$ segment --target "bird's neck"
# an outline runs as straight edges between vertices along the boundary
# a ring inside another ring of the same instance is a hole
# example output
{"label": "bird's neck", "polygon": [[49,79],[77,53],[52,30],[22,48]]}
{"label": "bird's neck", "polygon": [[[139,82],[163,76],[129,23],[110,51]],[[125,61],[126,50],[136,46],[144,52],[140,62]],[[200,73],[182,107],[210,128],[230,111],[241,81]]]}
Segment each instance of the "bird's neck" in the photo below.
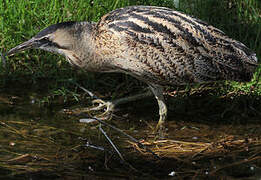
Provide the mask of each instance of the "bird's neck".
{"label": "bird's neck", "polygon": [[102,35],[98,34],[97,33],[96,24],[94,23],[82,22],[78,22],[75,27],[75,31],[73,41],[74,41],[73,50],[65,52],[68,61],[73,65],[82,68],[80,69],[85,69],[86,71],[101,72],[108,72],[113,71],[113,67],[110,63],[114,57],[110,57],[114,54],[113,53],[109,53],[113,48],[114,46],[110,44],[106,46],[100,46],[100,43],[103,43],[107,41]]}
{"label": "bird's neck", "polygon": [[110,64],[110,60],[106,59],[109,57],[103,53],[103,48],[99,47],[99,45],[98,44],[102,41],[98,41],[97,36],[97,30],[96,23],[89,23],[85,22],[81,25],[84,26],[84,27],[82,32],[80,44],[76,45],[79,47],[76,54],[78,54],[78,59],[82,60],[82,62],[78,63],[77,66],[79,66],[87,71],[100,72],[107,72],[111,71],[112,68]]}

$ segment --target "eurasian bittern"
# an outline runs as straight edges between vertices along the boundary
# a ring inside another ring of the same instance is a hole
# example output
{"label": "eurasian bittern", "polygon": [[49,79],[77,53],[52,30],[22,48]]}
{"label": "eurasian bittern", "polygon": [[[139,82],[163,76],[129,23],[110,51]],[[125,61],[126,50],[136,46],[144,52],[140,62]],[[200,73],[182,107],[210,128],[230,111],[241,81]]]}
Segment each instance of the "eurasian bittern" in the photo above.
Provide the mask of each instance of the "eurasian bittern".
{"label": "eurasian bittern", "polygon": [[[243,44],[226,36],[222,31],[200,20],[165,7],[139,6],[132,6],[115,10],[103,16],[98,23],[80,22],[65,22],[52,25],[43,30],[31,39],[10,50],[7,54],[11,55],[19,51],[31,48],[36,48],[64,55],[71,64],[79,67],[87,71],[102,72],[119,72],[128,74],[148,84],[156,98],[158,102],[160,118],[157,127],[162,128],[167,115],[167,108],[164,101],[163,92],[163,86],[170,85],[180,85],[188,83],[197,83],[222,80],[245,81],[250,81],[257,66],[257,56]],[[108,110],[112,110],[115,104],[107,102]]]}

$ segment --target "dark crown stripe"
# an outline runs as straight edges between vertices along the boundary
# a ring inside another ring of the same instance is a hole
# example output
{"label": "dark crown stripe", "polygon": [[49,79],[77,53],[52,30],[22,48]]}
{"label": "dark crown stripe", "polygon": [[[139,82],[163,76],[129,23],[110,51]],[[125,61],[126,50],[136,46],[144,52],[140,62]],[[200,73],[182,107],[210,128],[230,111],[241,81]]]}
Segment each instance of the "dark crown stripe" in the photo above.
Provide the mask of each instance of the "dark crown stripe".
{"label": "dark crown stripe", "polygon": [[68,22],[64,22],[55,24],[48,27],[44,29],[35,36],[35,38],[40,38],[48,34],[50,34],[56,31],[57,29],[62,28],[70,27],[76,24],[77,22],[70,21]]}

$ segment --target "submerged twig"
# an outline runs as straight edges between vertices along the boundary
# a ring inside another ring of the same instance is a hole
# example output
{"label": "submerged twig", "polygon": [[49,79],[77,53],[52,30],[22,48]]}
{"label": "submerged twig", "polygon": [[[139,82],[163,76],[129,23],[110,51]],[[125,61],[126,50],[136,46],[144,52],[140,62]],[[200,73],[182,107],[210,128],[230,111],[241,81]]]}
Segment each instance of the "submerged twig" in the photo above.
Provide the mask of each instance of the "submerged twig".
{"label": "submerged twig", "polygon": [[[156,154],[141,143],[135,138],[131,136],[119,129],[114,126],[111,125],[107,123],[102,120],[95,117],[90,117],[93,118],[95,120],[96,120],[102,124],[109,127],[118,132],[122,134],[128,138],[132,141],[136,143],[137,143],[137,145],[141,148],[142,148],[146,151],[150,153],[155,157],[158,159],[160,159],[160,157]],[[81,113],[85,116],[89,118],[89,116],[84,113]]]}
{"label": "submerged twig", "polygon": [[101,146],[91,145],[93,144],[91,144],[87,141],[86,145],[84,146],[88,147],[102,151],[105,151],[105,148]]}
{"label": "submerged twig", "polygon": [[102,128],[100,123],[99,128],[99,129],[109,142],[113,148],[119,156],[124,163],[125,161],[122,155],[115,145],[112,141],[108,136],[104,130]]}
{"label": "submerged twig", "polygon": [[23,137],[27,137],[22,133],[20,133],[22,132],[13,127],[9,125],[4,122],[0,121],[0,125],[4,126],[10,129],[12,133],[13,131],[14,133],[18,134]]}
{"label": "submerged twig", "polygon": [[99,128],[99,129],[109,142],[118,155],[124,164],[125,163],[127,165],[133,170],[137,172],[139,171],[136,169],[130,164],[126,161],[125,160],[120,152],[117,148],[116,146],[108,136],[104,130],[102,128],[100,123]]}

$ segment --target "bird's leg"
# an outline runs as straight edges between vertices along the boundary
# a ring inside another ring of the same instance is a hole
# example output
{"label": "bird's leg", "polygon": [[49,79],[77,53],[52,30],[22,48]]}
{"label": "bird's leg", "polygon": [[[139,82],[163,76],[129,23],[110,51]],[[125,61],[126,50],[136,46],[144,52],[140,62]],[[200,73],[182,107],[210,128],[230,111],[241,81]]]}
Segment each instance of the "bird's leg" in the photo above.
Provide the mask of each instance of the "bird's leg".
{"label": "bird's leg", "polygon": [[165,129],[165,120],[167,116],[167,106],[166,106],[163,94],[163,88],[161,86],[157,85],[149,85],[158,103],[159,109],[159,114],[160,118],[156,127],[155,131],[158,132],[160,137],[164,137]]}

